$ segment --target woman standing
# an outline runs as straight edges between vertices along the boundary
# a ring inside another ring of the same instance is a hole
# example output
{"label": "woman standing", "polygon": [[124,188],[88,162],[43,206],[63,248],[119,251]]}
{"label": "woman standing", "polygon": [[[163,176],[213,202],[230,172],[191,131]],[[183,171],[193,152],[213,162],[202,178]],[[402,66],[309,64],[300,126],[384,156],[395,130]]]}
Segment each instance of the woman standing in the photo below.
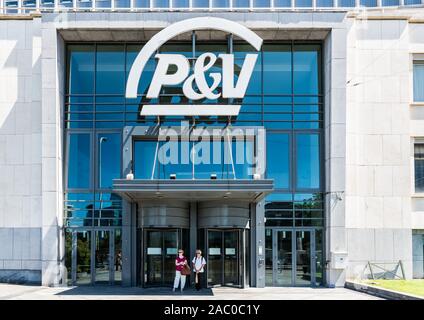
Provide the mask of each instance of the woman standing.
{"label": "woman standing", "polygon": [[182,275],[181,272],[186,264],[187,264],[187,260],[182,249],[178,249],[178,255],[175,261],[176,269],[176,273],[174,281],[173,291],[175,291],[178,287],[181,278],[181,293],[183,290],[185,285],[186,279],[186,275]]}
{"label": "woman standing", "polygon": [[202,258],[201,251],[202,250],[197,249],[196,251],[196,255],[193,259],[192,262],[193,270],[195,273],[195,286],[197,291],[201,290],[201,286],[202,276],[204,272],[204,266],[206,265],[206,261],[203,256]]}

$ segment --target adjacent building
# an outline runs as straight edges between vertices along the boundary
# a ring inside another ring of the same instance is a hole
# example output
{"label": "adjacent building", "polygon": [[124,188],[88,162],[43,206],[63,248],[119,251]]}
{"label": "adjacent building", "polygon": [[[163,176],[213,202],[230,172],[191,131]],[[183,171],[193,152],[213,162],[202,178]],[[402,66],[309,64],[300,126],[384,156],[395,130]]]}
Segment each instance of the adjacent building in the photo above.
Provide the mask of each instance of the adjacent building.
{"label": "adjacent building", "polygon": [[171,286],[177,249],[182,248],[191,260],[198,247],[207,261],[205,285],[245,287],[284,286],[343,286],[346,279],[362,278],[385,269],[405,278],[424,278],[424,5],[418,0],[322,0],[264,1],[173,0],[131,1],[123,0],[25,1],[0,0],[0,281],[60,285],[108,284],[130,286]]}

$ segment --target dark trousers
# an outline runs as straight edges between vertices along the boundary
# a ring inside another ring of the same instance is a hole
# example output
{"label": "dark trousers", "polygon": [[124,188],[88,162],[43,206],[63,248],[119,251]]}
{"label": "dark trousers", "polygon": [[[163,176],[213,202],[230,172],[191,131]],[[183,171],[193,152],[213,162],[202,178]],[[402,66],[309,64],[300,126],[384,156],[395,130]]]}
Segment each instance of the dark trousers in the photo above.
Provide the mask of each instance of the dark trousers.
{"label": "dark trousers", "polygon": [[[199,273],[201,272],[197,273],[198,280],[196,284],[195,282],[195,286],[196,290],[200,290],[201,288],[202,279],[203,273]],[[196,277],[196,273],[194,273],[195,278]]]}

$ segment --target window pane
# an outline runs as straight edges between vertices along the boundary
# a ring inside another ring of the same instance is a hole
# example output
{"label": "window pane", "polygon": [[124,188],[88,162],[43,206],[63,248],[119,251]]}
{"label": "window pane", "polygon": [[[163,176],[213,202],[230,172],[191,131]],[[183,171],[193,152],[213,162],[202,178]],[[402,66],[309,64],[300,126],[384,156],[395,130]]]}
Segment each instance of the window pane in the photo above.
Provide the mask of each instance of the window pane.
{"label": "window pane", "polygon": [[297,181],[296,186],[298,189],[305,188],[305,189],[318,188],[320,187],[320,168],[319,145],[319,134],[296,134],[296,160],[297,158],[296,169]]}
{"label": "window pane", "polygon": [[270,0],[253,0],[253,7],[256,8],[270,7]]}
{"label": "window pane", "polygon": [[94,91],[94,45],[70,45],[69,48],[69,94],[92,94]]}
{"label": "window pane", "polygon": [[424,192],[424,144],[416,144],[415,146],[414,155],[415,161],[414,167],[415,165],[415,191],[418,192]]}
{"label": "window pane", "polygon": [[[133,165],[134,175],[136,179],[151,179],[152,174],[157,142],[155,141],[135,141],[134,146]],[[156,166],[156,172],[158,171]],[[156,176],[153,177],[157,178]]]}
{"label": "window pane", "polygon": [[188,8],[189,6],[189,0],[173,0],[173,2],[172,3],[174,8]]}
{"label": "window pane", "polygon": [[217,8],[228,8],[229,6],[229,0],[212,0],[212,7]]}
{"label": "window pane", "polygon": [[69,139],[68,173],[68,188],[89,188],[90,184],[90,134],[85,133],[83,134],[70,134]]}
{"label": "window pane", "polygon": [[399,6],[399,0],[382,0],[382,5],[385,6]]}
{"label": "window pane", "polygon": [[355,7],[355,0],[339,0],[338,5],[340,7]]}
{"label": "window pane", "polygon": [[292,94],[291,79],[291,53],[290,46],[264,46],[263,59],[263,77],[264,89],[263,87],[264,94]]}
{"label": "window pane", "polygon": [[295,0],[295,6],[298,7],[312,7],[312,0]]}
{"label": "window pane", "polygon": [[414,101],[420,101],[420,102],[424,101],[424,62],[422,63],[414,63],[413,71],[414,91]]}
{"label": "window pane", "polygon": [[377,5],[377,0],[360,0],[360,6],[367,7],[376,7]]}
{"label": "window pane", "polygon": [[291,7],[291,0],[274,0],[274,5],[276,8],[283,7]]}
{"label": "window pane", "polygon": [[125,55],[124,46],[120,45],[99,45],[97,49],[96,84],[96,94],[123,94],[125,85]]}
{"label": "window pane", "polygon": [[404,4],[406,5],[410,5],[421,4],[421,1],[423,0],[404,0]]}
{"label": "window pane", "polygon": [[111,0],[96,0],[96,8],[111,8]]}
{"label": "window pane", "polygon": [[316,6],[319,7],[333,7],[333,0],[317,0],[317,2]]}
{"label": "window pane", "polygon": [[318,48],[317,46],[309,45],[297,45],[293,53],[294,75],[293,73],[294,87],[294,94],[319,94],[319,80],[318,65],[319,67],[318,58],[319,60]]}
{"label": "window pane", "polygon": [[233,0],[233,7],[238,8],[248,8],[249,6],[249,0]]}
{"label": "window pane", "polygon": [[121,176],[120,172],[121,166],[121,135],[118,133],[102,133],[97,135],[98,153],[98,169],[99,173],[98,182],[98,186],[101,188],[112,188],[113,179],[117,179]]}
{"label": "window pane", "polygon": [[209,0],[193,0],[192,3],[192,7],[195,8],[208,8],[209,6]]}
{"label": "window pane", "polygon": [[289,143],[289,134],[273,134],[267,133],[267,143],[266,147],[267,151],[267,178],[274,178],[274,187],[277,189],[284,189],[289,188],[289,158],[290,154]]}

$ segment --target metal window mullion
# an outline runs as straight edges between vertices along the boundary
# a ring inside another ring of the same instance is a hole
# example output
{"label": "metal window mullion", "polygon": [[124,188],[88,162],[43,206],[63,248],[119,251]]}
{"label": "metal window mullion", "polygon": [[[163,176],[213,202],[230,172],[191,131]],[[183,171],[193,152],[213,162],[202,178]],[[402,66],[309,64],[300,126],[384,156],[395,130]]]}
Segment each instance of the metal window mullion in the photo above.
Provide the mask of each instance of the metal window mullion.
{"label": "metal window mullion", "polygon": [[96,0],[91,0],[92,2],[92,10],[95,11],[96,9]]}
{"label": "metal window mullion", "polygon": [[[90,255],[90,262],[91,284],[94,284],[95,282],[95,266],[96,260],[95,262],[96,256],[95,254],[96,248],[95,244],[96,240],[96,230],[92,229],[91,231],[86,231],[89,232],[90,232],[90,242],[91,240],[90,247],[91,250]],[[93,213],[93,220],[94,218],[94,211]]]}
{"label": "metal window mullion", "polygon": [[115,0],[111,0],[111,11],[114,11],[115,9]]}
{"label": "metal window mullion", "polygon": [[[73,10],[77,10],[77,0],[73,0]],[[36,0],[38,1],[40,0]]]}
{"label": "metal window mullion", "polygon": [[1,14],[5,14],[6,13],[5,6],[5,0],[0,0],[0,12]]}
{"label": "metal window mullion", "polygon": [[130,11],[134,11],[135,7],[135,0],[130,0]]}
{"label": "metal window mullion", "polygon": [[59,7],[59,0],[54,0],[54,11],[57,11]]}
{"label": "metal window mullion", "polygon": [[23,6],[22,5],[22,1],[24,0],[18,0],[18,13],[22,13],[23,12],[22,8]]}

